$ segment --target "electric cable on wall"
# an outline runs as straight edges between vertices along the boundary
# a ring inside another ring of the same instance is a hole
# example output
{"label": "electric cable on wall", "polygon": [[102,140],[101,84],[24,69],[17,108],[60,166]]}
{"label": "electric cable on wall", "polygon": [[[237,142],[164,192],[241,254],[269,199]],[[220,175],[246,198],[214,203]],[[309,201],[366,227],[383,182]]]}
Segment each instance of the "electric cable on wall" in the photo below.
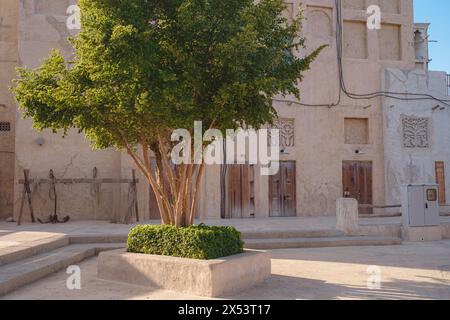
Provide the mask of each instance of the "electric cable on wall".
{"label": "electric cable on wall", "polygon": [[342,5],[341,0],[335,0],[336,12],[336,42],[339,83],[340,86],[338,99],[336,103],[324,104],[307,104],[297,101],[278,99],[273,99],[273,101],[288,103],[309,107],[327,107],[331,108],[339,105],[341,100],[341,95],[342,91],[348,98],[356,100],[370,100],[378,97],[382,97],[405,101],[414,101],[433,100],[450,107],[450,100],[446,100],[440,99],[432,95],[423,93],[394,92],[382,91],[364,94],[360,94],[349,92],[346,87],[345,83],[343,67],[343,56],[342,39],[343,35],[342,28]]}

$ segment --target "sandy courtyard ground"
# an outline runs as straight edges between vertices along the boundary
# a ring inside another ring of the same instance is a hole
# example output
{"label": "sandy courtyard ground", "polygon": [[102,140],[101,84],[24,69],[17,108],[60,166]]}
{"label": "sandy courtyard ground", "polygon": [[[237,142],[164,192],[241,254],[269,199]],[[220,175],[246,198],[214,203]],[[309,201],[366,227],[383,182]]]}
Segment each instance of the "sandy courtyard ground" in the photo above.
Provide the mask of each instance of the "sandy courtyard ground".
{"label": "sandy courtyard ground", "polygon": [[[223,298],[230,299],[390,299],[450,299],[450,240],[442,242],[415,244],[405,244],[401,246],[375,247],[360,247],[309,249],[272,250],[272,277],[262,284],[233,296]],[[66,280],[69,276],[64,270],[3,297],[3,299],[200,299],[202,298],[154,288],[148,288],[100,280],[96,276],[98,259],[94,258],[80,263],[82,283],[81,290],[67,290]],[[368,289],[368,281],[376,287],[378,276],[380,280],[380,289]],[[370,278],[370,272],[382,272]]]}

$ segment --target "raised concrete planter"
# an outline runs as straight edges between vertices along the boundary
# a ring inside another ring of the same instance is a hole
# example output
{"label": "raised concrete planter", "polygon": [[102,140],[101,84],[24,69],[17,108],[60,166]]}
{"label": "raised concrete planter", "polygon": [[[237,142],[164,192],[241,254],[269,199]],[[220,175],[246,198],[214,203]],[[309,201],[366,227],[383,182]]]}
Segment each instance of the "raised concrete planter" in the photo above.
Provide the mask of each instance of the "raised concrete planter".
{"label": "raised concrete planter", "polygon": [[359,218],[358,203],[356,199],[348,198],[338,198],[336,201],[336,209],[337,223],[336,228],[341,231],[348,235],[359,235],[360,231],[359,226]]}
{"label": "raised concrete planter", "polygon": [[162,256],[128,253],[124,249],[100,253],[98,261],[98,277],[102,279],[144,286],[155,287],[191,294],[210,297],[217,297],[240,291],[260,283],[269,277],[271,273],[270,253],[262,251],[246,250],[245,253],[214,260],[199,260]]}

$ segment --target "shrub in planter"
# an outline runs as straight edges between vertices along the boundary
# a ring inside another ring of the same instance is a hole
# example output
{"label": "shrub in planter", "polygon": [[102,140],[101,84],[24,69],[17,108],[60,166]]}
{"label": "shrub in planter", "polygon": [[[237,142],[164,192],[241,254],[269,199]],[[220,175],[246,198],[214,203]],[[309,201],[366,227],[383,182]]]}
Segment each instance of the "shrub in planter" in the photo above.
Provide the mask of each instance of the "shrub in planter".
{"label": "shrub in planter", "polygon": [[127,251],[133,253],[160,255],[196,259],[214,259],[229,256],[243,252],[243,242],[241,239],[241,234],[233,227],[222,227],[201,225],[197,226],[181,227],[177,227],[169,225],[143,225],[134,227],[130,230],[127,243]]}

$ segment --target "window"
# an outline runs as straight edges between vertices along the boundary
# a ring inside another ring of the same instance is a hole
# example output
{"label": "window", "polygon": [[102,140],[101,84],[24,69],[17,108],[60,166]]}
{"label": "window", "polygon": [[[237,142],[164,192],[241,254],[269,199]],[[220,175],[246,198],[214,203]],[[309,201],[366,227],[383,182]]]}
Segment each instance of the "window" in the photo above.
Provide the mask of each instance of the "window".
{"label": "window", "polygon": [[380,3],[381,11],[386,13],[399,14],[400,12],[400,4],[398,0],[380,0]]}
{"label": "window", "polygon": [[68,8],[71,3],[71,1],[67,0],[35,0],[35,13],[40,14],[47,15],[60,16],[64,16],[66,13],[67,8]]}
{"label": "window", "polygon": [[3,132],[9,132],[11,131],[11,127],[10,122],[4,122],[0,121],[0,133]]}
{"label": "window", "polygon": [[295,17],[294,8],[294,3],[290,2],[284,2],[284,4],[286,7],[285,11],[283,11],[283,17],[286,18],[289,23],[291,24]]}
{"label": "window", "polygon": [[362,144],[369,144],[368,118],[345,118],[344,122],[345,130],[345,144],[351,144],[355,145]]}
{"label": "window", "polygon": [[313,36],[322,38],[333,37],[333,12],[331,8],[322,7],[314,6],[308,6],[307,17],[307,27],[306,29],[308,34]]}
{"label": "window", "polygon": [[364,0],[344,0],[343,3],[343,5],[344,9],[357,10],[365,10],[366,8],[366,4]]}
{"label": "window", "polygon": [[366,23],[358,21],[344,21],[343,28],[343,38],[344,42],[343,45],[344,57],[348,58],[361,59],[368,59],[367,40],[367,28]]}
{"label": "window", "polygon": [[435,189],[427,189],[427,193],[426,191],[427,197],[427,201],[434,202],[438,201],[437,200],[437,190]]}
{"label": "window", "polygon": [[380,60],[387,60],[396,61],[401,60],[401,25],[390,24],[382,24],[382,26],[378,33],[380,52]]}

